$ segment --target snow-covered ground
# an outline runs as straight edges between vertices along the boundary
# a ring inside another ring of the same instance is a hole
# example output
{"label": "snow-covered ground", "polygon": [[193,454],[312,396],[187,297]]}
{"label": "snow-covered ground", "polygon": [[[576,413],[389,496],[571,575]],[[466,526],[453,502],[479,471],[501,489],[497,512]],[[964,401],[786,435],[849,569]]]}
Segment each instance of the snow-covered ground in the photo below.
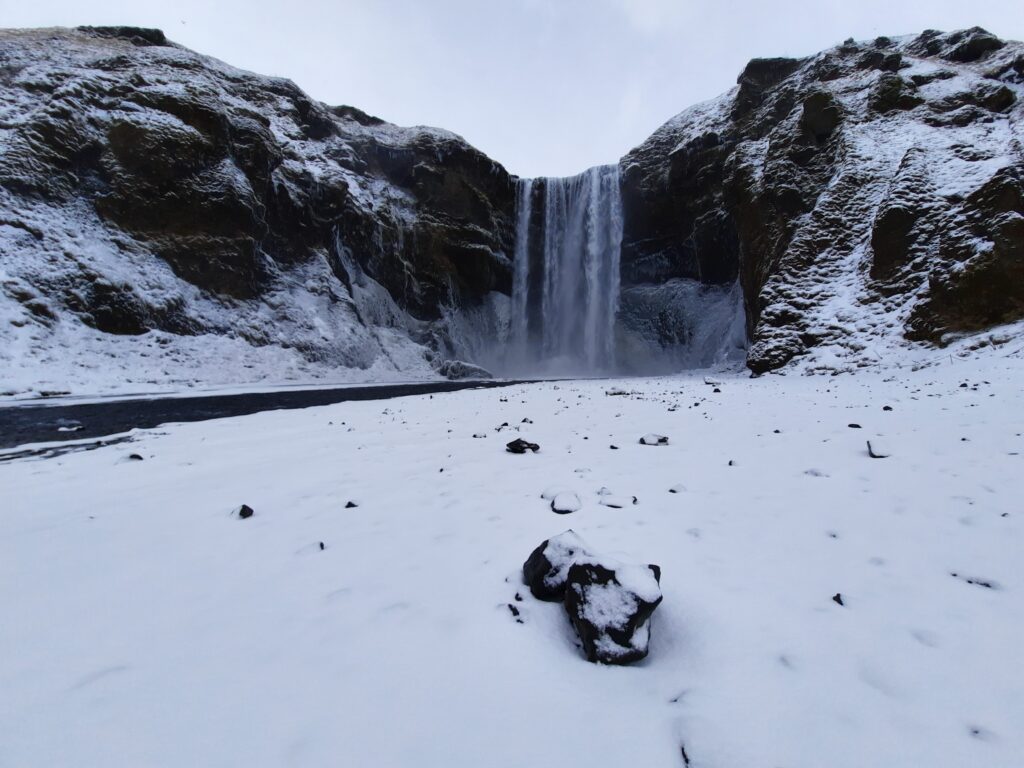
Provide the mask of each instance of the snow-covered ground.
{"label": "snow-covered ground", "polygon": [[[0,463],[0,765],[5,766],[665,766],[698,768],[896,766],[1019,768],[1024,760],[1024,535],[1024,357],[1007,346],[970,359],[936,357],[930,366],[834,376],[717,376],[717,387],[700,377],[552,383],[281,412],[162,428],[137,435],[134,442],[56,458]],[[520,582],[520,567],[537,543],[570,527],[602,554],[661,566],[664,601],[654,614],[650,656],[632,668],[601,667],[582,659],[562,608],[534,600]],[[555,516],[540,494],[553,484],[576,490],[581,511]],[[520,436],[541,444],[538,454],[508,455],[504,443]],[[597,503],[604,486],[639,503],[617,510]],[[668,446],[646,447],[637,441],[649,431],[670,436]],[[243,502],[256,510],[247,521],[230,515]],[[889,458],[869,458],[866,441]]]}

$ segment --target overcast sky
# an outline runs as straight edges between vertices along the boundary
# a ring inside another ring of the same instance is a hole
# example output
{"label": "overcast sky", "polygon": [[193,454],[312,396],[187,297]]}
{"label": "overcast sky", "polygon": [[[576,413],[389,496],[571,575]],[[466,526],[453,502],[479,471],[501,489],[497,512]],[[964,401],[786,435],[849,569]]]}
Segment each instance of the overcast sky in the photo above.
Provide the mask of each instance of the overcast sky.
{"label": "overcast sky", "polygon": [[770,0],[435,0],[179,0],[159,2],[144,0],[0,0],[0,25],[14,27],[96,24],[124,24],[161,27],[172,40],[246,69],[290,78],[314,97],[331,104],[350,104],[400,125],[430,124],[456,131],[517,175],[570,175],[596,164],[613,162],[674,114],[731,87],[746,61],[755,56],[807,55],[851,37],[864,39],[934,29],[949,30],[978,24],[1005,38],[1024,39],[1024,0]]}

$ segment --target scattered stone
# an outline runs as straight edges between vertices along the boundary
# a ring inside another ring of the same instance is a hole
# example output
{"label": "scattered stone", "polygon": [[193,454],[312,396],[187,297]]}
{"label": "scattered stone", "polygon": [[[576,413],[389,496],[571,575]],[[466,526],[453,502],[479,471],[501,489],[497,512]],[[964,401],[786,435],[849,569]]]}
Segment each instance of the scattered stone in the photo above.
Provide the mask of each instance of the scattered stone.
{"label": "scattered stone", "polygon": [[518,454],[523,454],[528,450],[534,453],[538,452],[540,448],[538,444],[527,441],[521,438],[517,438],[517,439],[507,444],[506,448],[507,452]]}
{"label": "scattered stone", "polygon": [[844,606],[844,602],[840,593],[837,592],[832,598],[832,600],[841,606]]}
{"label": "scattered stone", "polygon": [[638,503],[637,496],[628,496],[602,495],[599,501],[601,505],[617,509],[623,508],[632,504],[634,505]]}
{"label": "scattered stone", "polygon": [[345,506],[346,509],[350,509],[359,507],[358,506],[358,504],[352,501],[348,501]]}
{"label": "scattered stone", "polygon": [[669,492],[675,494],[683,493],[686,491],[686,487],[682,484],[676,484],[669,489]]}
{"label": "scattered stone", "polygon": [[486,438],[489,435],[482,433],[474,433],[471,437],[478,439]]}
{"label": "scattered stone", "polygon": [[564,598],[568,571],[576,558],[589,556],[585,543],[572,529],[544,541],[533,551],[523,566],[523,579],[535,598],[546,601],[560,601]]}
{"label": "scattered stone", "polygon": [[319,544],[319,548],[322,552],[325,548],[325,545],[323,541],[320,541]]}
{"label": "scattered stone", "polygon": [[241,519],[247,519],[253,516],[254,512],[252,508],[245,504],[243,504],[233,512]]}
{"label": "scattered stone", "polygon": [[872,441],[867,441],[867,447],[868,453],[871,458],[879,459],[886,458],[890,456],[888,452],[880,447],[877,442],[873,445]]}
{"label": "scattered stone", "polygon": [[568,570],[564,595],[565,608],[582,644],[587,659],[593,663],[626,664],[645,658],[648,653],[650,630],[649,620],[662,599],[660,587],[660,568],[655,565],[630,565],[590,558],[579,558]]}
{"label": "scattered stone", "polygon": [[527,418],[523,418],[521,422],[523,424],[532,424],[533,422],[531,419]]}
{"label": "scattered stone", "polygon": [[579,498],[575,493],[569,492],[563,492],[554,497],[551,502],[551,510],[558,514],[568,514],[578,511],[582,506]]}
{"label": "scattered stone", "polygon": [[558,485],[553,485],[545,489],[541,494],[541,498],[547,501],[551,501],[561,494],[569,493],[573,493],[573,489],[566,486]]}
{"label": "scattered stone", "polygon": [[126,457],[130,460],[138,461],[142,461],[144,460],[142,456],[137,453],[133,453]]}
{"label": "scattered stone", "polygon": [[856,429],[860,429],[862,428],[860,424],[854,423],[849,423],[847,428]]}
{"label": "scattered stone", "polygon": [[617,450],[620,448],[616,445],[612,444],[609,446],[611,450]]}
{"label": "scattered stone", "polygon": [[885,406],[883,406],[882,410],[885,411],[892,411],[893,409],[891,406],[887,405]]}
{"label": "scattered stone", "polygon": [[638,440],[642,445],[655,446],[667,445],[669,441],[668,437],[652,433],[648,433]]}

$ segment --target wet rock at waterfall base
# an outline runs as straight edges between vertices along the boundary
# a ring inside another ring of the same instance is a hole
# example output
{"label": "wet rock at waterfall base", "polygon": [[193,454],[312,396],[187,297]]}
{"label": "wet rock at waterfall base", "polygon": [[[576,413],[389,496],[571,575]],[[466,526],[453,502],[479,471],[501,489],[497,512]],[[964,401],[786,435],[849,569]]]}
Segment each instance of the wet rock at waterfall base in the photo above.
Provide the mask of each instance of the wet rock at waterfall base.
{"label": "wet rock at waterfall base", "polygon": [[648,655],[651,616],[662,600],[660,585],[660,568],[655,565],[630,565],[602,559],[580,558],[567,570],[564,606],[581,641],[586,657],[590,662],[621,665],[641,660]]}
{"label": "wet rock at waterfall base", "polygon": [[521,438],[517,438],[516,440],[509,442],[506,446],[506,451],[515,454],[523,454],[529,451],[536,453],[540,450],[540,446],[538,444],[527,441]]}
{"label": "wet rock at waterfall base", "polygon": [[564,597],[567,574],[574,561],[589,554],[585,542],[571,529],[561,534],[544,541],[533,551],[523,566],[523,579],[536,599],[547,601],[561,601]]}
{"label": "wet rock at waterfall base", "polygon": [[640,444],[650,446],[661,446],[669,444],[669,437],[664,436],[653,433],[648,433],[639,439]]}
{"label": "wet rock at waterfall base", "polygon": [[479,379],[489,379],[493,378],[493,374],[484,368],[472,364],[457,360],[448,360],[441,363],[438,370],[441,375],[452,380]]}

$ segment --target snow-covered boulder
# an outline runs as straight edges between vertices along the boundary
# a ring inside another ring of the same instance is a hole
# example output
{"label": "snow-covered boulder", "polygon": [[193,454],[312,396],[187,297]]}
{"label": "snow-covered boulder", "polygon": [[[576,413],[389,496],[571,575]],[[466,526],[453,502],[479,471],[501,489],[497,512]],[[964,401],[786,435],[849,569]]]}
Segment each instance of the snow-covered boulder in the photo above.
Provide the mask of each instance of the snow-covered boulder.
{"label": "snow-covered boulder", "polygon": [[522,567],[524,582],[536,598],[546,601],[560,601],[564,597],[567,573],[577,558],[589,556],[586,543],[571,529],[561,534],[544,541],[533,551]]}
{"label": "snow-covered boulder", "polygon": [[667,436],[659,435],[655,433],[648,433],[639,439],[640,444],[648,446],[663,446],[669,444],[669,439]]}
{"label": "snow-covered boulder", "polygon": [[555,496],[551,502],[551,510],[558,514],[567,514],[578,511],[582,506],[580,498],[577,494],[570,492],[562,492]]}
{"label": "snow-covered boulder", "polygon": [[605,559],[579,558],[567,571],[564,606],[583,646],[584,653],[589,661],[607,664],[627,664],[644,658],[648,653],[650,634],[650,618],[662,599],[660,587],[660,568],[655,565],[629,565]]}

